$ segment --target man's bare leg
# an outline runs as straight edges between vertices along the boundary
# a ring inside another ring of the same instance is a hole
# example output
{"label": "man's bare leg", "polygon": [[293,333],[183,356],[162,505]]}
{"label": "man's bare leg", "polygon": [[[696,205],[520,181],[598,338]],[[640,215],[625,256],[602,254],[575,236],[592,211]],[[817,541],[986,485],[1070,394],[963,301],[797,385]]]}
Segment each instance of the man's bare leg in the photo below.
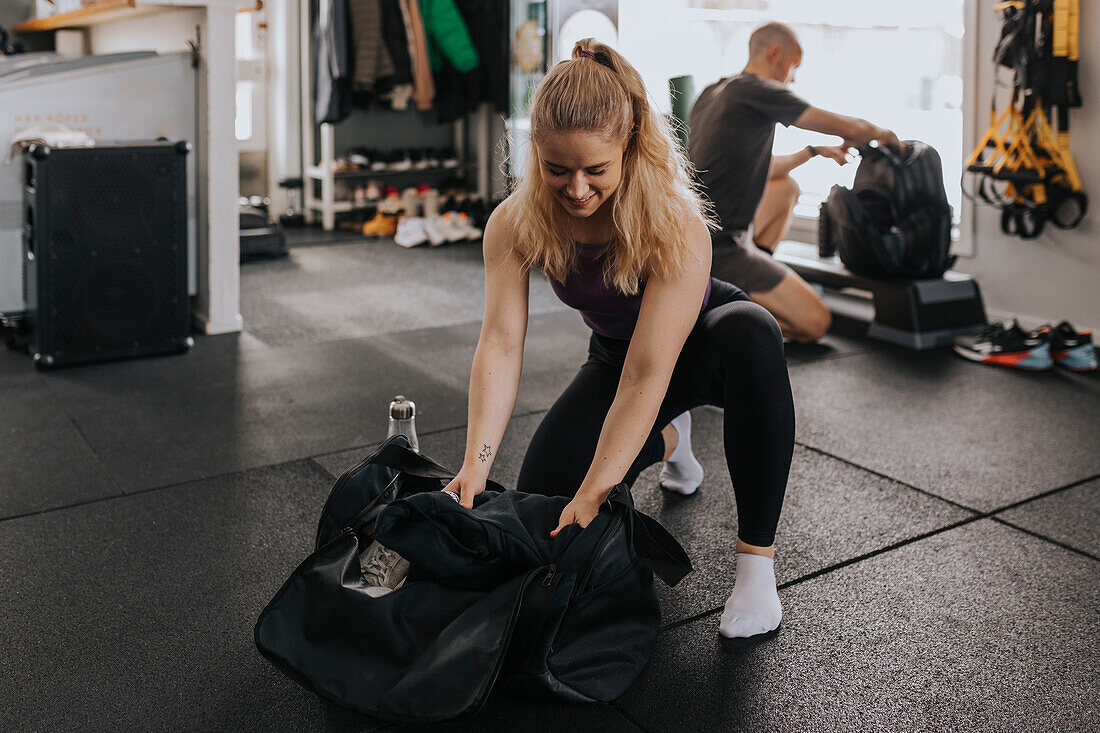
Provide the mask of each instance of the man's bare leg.
{"label": "man's bare leg", "polygon": [[753,239],[757,246],[772,253],[780,241],[786,236],[793,220],[793,210],[799,196],[800,190],[797,183],[789,175],[769,180],[766,184],[762,198],[753,220]]}
{"label": "man's bare leg", "polygon": [[787,268],[787,273],[776,287],[766,292],[749,292],[750,298],[768,310],[777,320],[785,337],[797,342],[813,342],[823,337],[831,324],[831,313],[819,295],[797,274]]}

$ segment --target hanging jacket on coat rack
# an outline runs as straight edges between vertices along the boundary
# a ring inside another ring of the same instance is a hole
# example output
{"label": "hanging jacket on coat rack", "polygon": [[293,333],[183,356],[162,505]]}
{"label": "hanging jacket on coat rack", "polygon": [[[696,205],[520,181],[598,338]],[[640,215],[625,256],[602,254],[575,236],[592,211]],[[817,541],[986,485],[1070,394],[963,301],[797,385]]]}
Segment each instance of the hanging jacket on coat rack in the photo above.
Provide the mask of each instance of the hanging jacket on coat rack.
{"label": "hanging jacket on coat rack", "polygon": [[382,19],[382,38],[386,46],[394,68],[393,75],[393,85],[412,84],[413,79],[408,41],[404,22],[398,0],[381,0],[380,4]]}
{"label": "hanging jacket on coat rack", "polygon": [[394,66],[387,47],[383,40],[382,8],[380,0],[348,0],[354,63],[353,62],[352,89],[356,92],[372,94],[378,91],[379,81],[391,88]]}
{"label": "hanging jacket on coat rack", "polygon": [[351,110],[350,89],[351,65],[349,42],[347,0],[319,0],[314,30],[314,49],[316,54],[313,90],[316,120],[320,123],[337,123],[346,118]]}
{"label": "hanging jacket on coat rack", "polygon": [[505,115],[509,110],[510,35],[508,29],[509,14],[507,0],[456,0],[456,5],[463,18],[479,58],[478,67],[466,73],[461,73],[453,68],[445,68],[436,75],[437,94],[435,103],[439,122],[450,122],[476,110],[481,102],[490,102],[494,110]]}
{"label": "hanging jacket on coat rack", "polygon": [[459,72],[464,73],[471,71],[478,66],[479,59],[464,20],[453,0],[419,0],[428,46],[429,61],[433,71],[438,72],[444,69],[444,58]]}
{"label": "hanging jacket on coat rack", "polygon": [[418,109],[424,111],[430,110],[435,96],[435,89],[427,49],[427,42],[418,0],[399,0],[405,21],[412,62],[414,90],[413,97]]}

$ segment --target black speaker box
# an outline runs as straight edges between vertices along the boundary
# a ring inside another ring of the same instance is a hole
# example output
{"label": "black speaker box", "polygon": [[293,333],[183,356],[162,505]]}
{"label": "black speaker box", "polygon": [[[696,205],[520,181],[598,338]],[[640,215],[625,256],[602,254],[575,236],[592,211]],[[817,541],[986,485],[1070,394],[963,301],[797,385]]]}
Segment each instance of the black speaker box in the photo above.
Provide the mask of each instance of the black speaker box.
{"label": "black speaker box", "polygon": [[190,348],[187,245],[186,157],[190,143],[152,142],[103,145],[87,148],[54,148],[36,145],[24,153],[24,280],[30,348],[38,368],[184,351]]}

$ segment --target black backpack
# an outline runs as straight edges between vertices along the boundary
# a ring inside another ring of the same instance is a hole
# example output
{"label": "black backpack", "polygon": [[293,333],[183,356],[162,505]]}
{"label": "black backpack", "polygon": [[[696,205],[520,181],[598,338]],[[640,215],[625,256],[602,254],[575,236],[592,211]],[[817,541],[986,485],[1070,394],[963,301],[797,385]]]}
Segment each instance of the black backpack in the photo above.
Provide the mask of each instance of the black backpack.
{"label": "black backpack", "polygon": [[[491,482],[469,511],[439,490],[452,473],[410,450],[404,436],[396,436],[338,479],[321,514],[314,552],[294,571],[260,615],[254,631],[257,647],[274,665],[307,688],[339,705],[395,722],[433,722],[477,713],[493,690],[507,686],[509,691],[577,702],[609,701],[624,693],[647,663],[657,639],[660,615],[652,573],[673,586],[692,568],[682,548],[656,521],[635,510],[625,484],[616,488],[589,527],[567,526],[554,540],[549,537],[568,499],[508,491]],[[386,596],[371,597],[361,579],[359,556],[375,537],[412,563],[406,583]]]}
{"label": "black backpack", "polygon": [[951,212],[943,182],[941,161],[935,149],[920,141],[905,141],[906,156],[902,159],[887,148],[860,147],[861,160],[851,190],[835,184],[820,209],[819,232],[822,251],[836,251],[847,268],[854,273],[879,278],[900,276],[921,279],[941,277],[955,260],[948,253],[951,242]]}

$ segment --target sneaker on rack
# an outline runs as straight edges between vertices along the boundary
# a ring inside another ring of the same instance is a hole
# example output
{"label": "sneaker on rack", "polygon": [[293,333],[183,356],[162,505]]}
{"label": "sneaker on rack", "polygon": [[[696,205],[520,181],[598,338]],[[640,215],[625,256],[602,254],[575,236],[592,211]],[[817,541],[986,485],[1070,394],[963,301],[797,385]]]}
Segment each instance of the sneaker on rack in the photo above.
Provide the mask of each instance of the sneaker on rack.
{"label": "sneaker on rack", "polygon": [[333,173],[341,173],[356,170],[357,166],[346,156],[340,156],[335,159],[332,164]]}
{"label": "sneaker on rack", "polygon": [[457,156],[453,148],[442,148],[439,154],[440,162],[443,168],[450,169],[457,168],[459,164]]}
{"label": "sneaker on rack", "polygon": [[481,238],[483,234],[482,230],[474,226],[472,219],[465,213],[460,212],[458,216],[460,226],[464,234],[465,241],[475,241]]}
{"label": "sneaker on rack", "polygon": [[1017,322],[1013,319],[1011,327],[1006,328],[1003,323],[993,323],[977,335],[956,337],[954,344],[954,351],[965,358],[978,362],[1034,371],[1051,369],[1053,365],[1049,329],[1042,329],[1029,333],[1020,328]]}
{"label": "sneaker on rack", "polygon": [[369,168],[371,163],[369,155],[365,148],[354,148],[349,151],[348,156],[349,161],[354,164],[357,168]]}
{"label": "sneaker on rack", "polygon": [[407,150],[400,150],[395,152],[393,158],[389,163],[389,169],[395,171],[407,171],[412,169],[412,160]]}
{"label": "sneaker on rack", "polygon": [[428,240],[428,236],[425,230],[425,221],[423,217],[409,216],[401,217],[401,219],[397,226],[394,236],[395,243],[402,247],[409,248],[423,244]]}
{"label": "sneaker on rack", "polygon": [[440,225],[442,231],[446,238],[447,242],[451,243],[466,240],[466,232],[459,220],[459,215],[457,211],[449,211],[442,214]]}
{"label": "sneaker on rack", "polygon": [[364,197],[370,200],[377,200],[382,198],[383,192],[382,183],[373,180],[368,182],[364,190]]}
{"label": "sneaker on rack", "polygon": [[362,234],[367,237],[393,237],[397,231],[399,215],[396,213],[385,212],[380,207],[376,212],[374,217],[363,224],[362,230]]}
{"label": "sneaker on rack", "polygon": [[435,247],[447,242],[447,232],[443,218],[438,215],[424,217],[424,230],[429,242],[430,246]]}
{"label": "sneaker on rack", "polygon": [[439,192],[428,184],[424,183],[419,185],[417,189],[425,218],[431,218],[439,215]]}
{"label": "sneaker on rack", "polygon": [[361,576],[363,583],[368,586],[368,594],[377,597],[391,592],[404,584],[410,567],[410,563],[393,550],[384,546],[375,539],[360,556]]}
{"label": "sneaker on rack", "polygon": [[1073,371],[1095,371],[1099,367],[1096,352],[1092,342],[1091,330],[1078,332],[1068,321],[1063,321],[1052,330],[1051,337],[1051,348],[1053,358],[1056,364]]}
{"label": "sneaker on rack", "polygon": [[392,214],[398,214],[402,209],[401,199],[396,188],[388,185],[385,190],[385,197],[379,205],[379,209],[385,213]]}
{"label": "sneaker on rack", "polygon": [[389,161],[391,157],[391,154],[379,152],[371,159],[370,168],[373,171],[385,171],[389,166]]}
{"label": "sneaker on rack", "polygon": [[407,217],[416,217],[420,215],[420,196],[417,188],[412,187],[408,187],[401,192],[401,207]]}

